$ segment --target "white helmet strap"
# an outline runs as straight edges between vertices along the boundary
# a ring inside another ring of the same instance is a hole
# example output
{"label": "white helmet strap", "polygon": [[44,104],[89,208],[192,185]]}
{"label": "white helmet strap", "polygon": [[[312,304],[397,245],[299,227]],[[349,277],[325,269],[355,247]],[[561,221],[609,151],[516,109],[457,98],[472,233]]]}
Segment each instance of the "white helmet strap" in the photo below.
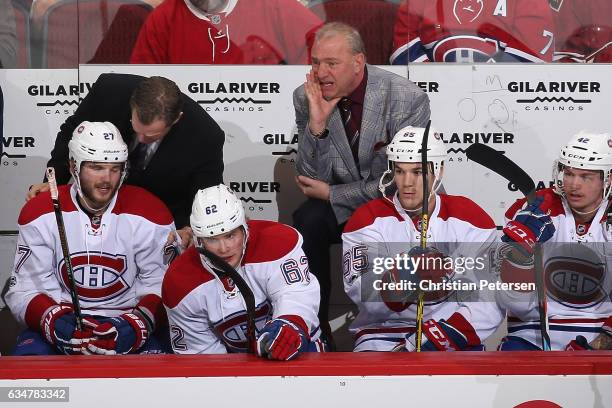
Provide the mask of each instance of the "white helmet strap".
{"label": "white helmet strap", "polygon": [[123,182],[127,174],[127,162],[123,163],[124,168],[122,171],[121,180],[120,178],[119,184],[115,193],[108,202],[99,208],[95,208],[89,205],[89,201],[85,196],[82,189],[80,181],[80,167],[84,162],[77,163],[76,161],[73,161],[70,168],[77,190],[78,195],[80,198],[79,202],[84,206],[87,211],[93,214],[104,212],[108,207],[117,193]]}

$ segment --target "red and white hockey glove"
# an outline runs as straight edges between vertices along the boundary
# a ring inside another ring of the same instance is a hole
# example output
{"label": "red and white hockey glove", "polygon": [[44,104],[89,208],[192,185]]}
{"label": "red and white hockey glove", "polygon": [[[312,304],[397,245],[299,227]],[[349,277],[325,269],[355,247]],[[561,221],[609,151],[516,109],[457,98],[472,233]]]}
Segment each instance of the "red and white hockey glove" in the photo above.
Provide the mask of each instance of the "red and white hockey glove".
{"label": "red and white hockey glove", "polygon": [[149,337],[150,329],[145,319],[134,313],[126,313],[116,317],[101,319],[99,324],[91,329],[95,338],[90,341],[87,346],[87,352],[94,354],[108,355],[125,354],[136,351],[142,347]]}
{"label": "red and white hockey glove", "polygon": [[305,330],[306,325],[301,318],[297,317],[282,316],[281,318],[274,319],[268,322],[261,332],[257,340],[257,355],[266,358],[273,360],[290,360],[296,357],[302,352],[307,350],[309,342],[309,338]]}
{"label": "red and white hockey glove", "polygon": [[549,215],[545,214],[540,207],[543,203],[544,197],[539,197],[526,207],[515,214],[514,219],[508,222],[503,231],[502,241],[507,242],[515,242],[519,244],[519,248],[524,254],[529,255],[533,254],[536,243],[542,243],[548,241],[555,234],[555,228]]}
{"label": "red and white hockey glove", "polygon": [[84,354],[84,350],[93,336],[92,332],[88,327],[88,322],[89,325],[98,323],[93,318],[83,317],[83,323],[84,327],[80,331],[76,329],[76,319],[73,308],[68,306],[55,305],[49,309],[42,319],[41,324],[41,330],[46,340],[57,347],[60,351],[66,354]]}
{"label": "red and white hockey glove", "polygon": [[[444,319],[437,321],[431,319],[423,323],[422,332],[421,351],[483,351],[484,347],[478,338],[473,334],[467,334],[463,333]],[[405,343],[405,351],[416,351],[416,332],[406,336]]]}

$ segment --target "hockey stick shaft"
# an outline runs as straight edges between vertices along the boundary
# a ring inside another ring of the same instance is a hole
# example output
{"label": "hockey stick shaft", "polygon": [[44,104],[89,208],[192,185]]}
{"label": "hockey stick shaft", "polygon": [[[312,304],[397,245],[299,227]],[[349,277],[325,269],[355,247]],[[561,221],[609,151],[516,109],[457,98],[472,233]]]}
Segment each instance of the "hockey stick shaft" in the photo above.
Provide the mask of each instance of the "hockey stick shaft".
{"label": "hockey stick shaft", "polygon": [[[473,144],[466,149],[466,156],[471,160],[493,171],[512,183],[523,193],[529,203],[533,202],[536,198],[534,181],[525,171],[503,154],[488,146],[481,144]],[[547,308],[546,289],[543,277],[543,268],[542,255],[540,246],[536,244],[534,250],[534,264],[540,325],[540,329],[542,340],[542,349],[546,351],[551,350],[550,341]]]}
{"label": "hockey stick shaft", "polygon": [[252,354],[255,350],[256,339],[255,314],[255,299],[252,291],[247,283],[239,273],[225,261],[207,249],[203,246],[197,246],[197,251],[202,255],[209,259],[212,264],[232,279],[234,283],[240,292],[245,302],[247,315],[247,337],[248,345],[247,350]]}
{"label": "hockey stick shaft", "polygon": [[76,319],[76,328],[80,331],[83,327],[81,310],[73,270],[64,222],[59,199],[59,196],[55,174],[53,167],[48,167],[46,173],[49,185],[56,220],[61,247],[69,283],[69,289],[72,301],[74,312]]}
{"label": "hockey stick shaft", "polygon": [[[431,122],[431,120],[429,120],[426,126],[423,137],[421,147],[421,166],[423,190],[421,217],[421,231],[420,239],[421,249],[425,250],[427,246],[427,238],[429,211],[429,196],[428,173],[428,162],[427,151],[428,139]],[[422,330],[424,315],[424,294],[419,285],[417,306],[416,319],[417,328],[416,331],[416,351],[421,352],[422,336]]]}

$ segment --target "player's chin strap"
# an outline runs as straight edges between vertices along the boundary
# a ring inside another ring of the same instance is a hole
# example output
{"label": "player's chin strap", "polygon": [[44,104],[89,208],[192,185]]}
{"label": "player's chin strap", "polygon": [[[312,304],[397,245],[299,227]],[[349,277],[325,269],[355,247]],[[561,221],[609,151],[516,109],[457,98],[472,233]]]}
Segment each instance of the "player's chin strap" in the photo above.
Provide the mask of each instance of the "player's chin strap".
{"label": "player's chin strap", "polygon": [[600,208],[602,201],[600,201],[594,209],[590,211],[582,212],[577,210],[573,208],[571,208],[572,212],[576,213],[580,215],[589,215],[594,213],[598,211]]}
{"label": "player's chin strap", "polygon": [[[384,181],[387,176],[393,173],[392,167],[393,165],[391,161],[388,161],[388,169],[384,172],[379,180],[378,188],[382,195],[382,197],[394,206],[396,205],[386,194],[386,190],[394,181],[394,177],[392,177],[386,182]],[[429,200],[436,195],[438,190],[442,187],[442,173],[443,169],[441,169],[436,176],[435,174],[434,184],[433,182],[432,188],[429,194]],[[422,206],[417,208],[409,210],[401,208],[405,211],[411,213],[422,212]]]}
{"label": "player's chin strap", "polygon": [[389,177],[389,181],[385,182],[385,177],[392,174],[392,170],[391,168],[392,164],[391,161],[388,161],[388,166],[387,170],[383,173],[380,179],[379,178],[378,188],[381,193],[383,198],[390,202],[391,204],[395,205],[392,200],[389,199],[386,194],[386,188],[390,186],[394,181],[394,177]]}
{"label": "player's chin strap", "polygon": [[127,175],[128,169],[128,162],[124,162],[124,167],[120,181],[116,191],[112,198],[104,205],[98,209],[94,208],[89,205],[87,199],[84,195],[81,187],[79,174],[81,173],[75,167],[74,171],[70,170],[74,179],[77,190],[77,195],[81,198],[80,203],[84,206],[86,210],[92,214],[96,214],[103,213],[109,206],[117,194],[125,179]]}
{"label": "player's chin strap", "polygon": [[[612,192],[612,182],[610,181],[611,171],[604,171],[602,170],[605,182],[604,187],[602,190],[602,194],[601,201],[597,204],[593,210],[585,212],[579,211],[570,207],[571,211],[575,213],[583,216],[592,214],[598,211],[603,201],[608,200]],[[555,183],[554,192],[561,196],[567,201],[567,198],[564,189],[564,184],[563,182],[565,165],[561,164],[557,159],[553,164],[553,179]],[[610,205],[606,211],[607,215],[608,213],[607,229],[612,219]]]}

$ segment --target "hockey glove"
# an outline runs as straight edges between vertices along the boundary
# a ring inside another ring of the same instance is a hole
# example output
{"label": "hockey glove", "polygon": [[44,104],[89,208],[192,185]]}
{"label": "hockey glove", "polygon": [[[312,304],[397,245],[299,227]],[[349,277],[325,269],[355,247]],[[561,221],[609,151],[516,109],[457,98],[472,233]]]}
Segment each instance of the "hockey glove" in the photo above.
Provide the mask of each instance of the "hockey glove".
{"label": "hockey glove", "polygon": [[590,350],[594,350],[594,348],[589,344],[584,336],[580,335],[578,335],[575,340],[570,341],[570,343],[565,347],[565,351],[573,351]]}
{"label": "hockey glove", "polygon": [[269,321],[262,330],[257,340],[257,355],[266,358],[273,360],[290,360],[296,357],[300,353],[306,351],[308,347],[309,341],[308,337],[298,323],[295,322],[284,316],[286,318],[279,318]]}
{"label": "hockey glove", "polygon": [[87,347],[88,353],[105,355],[126,354],[136,351],[142,347],[149,337],[150,329],[145,320],[134,313],[126,313],[119,316],[101,320],[101,323],[91,329],[95,338],[90,341]]}
{"label": "hockey glove", "polygon": [[76,319],[73,308],[69,306],[56,305],[51,308],[42,319],[41,329],[44,336],[48,342],[56,346],[59,350],[65,354],[82,354],[88,343],[93,336],[92,331],[88,329],[86,322],[94,325],[97,323],[94,319],[87,317],[82,318],[84,326],[81,331],[76,329]]}
{"label": "hockey glove", "polygon": [[[462,334],[443,319],[438,322],[432,319],[423,323],[422,330],[422,334],[421,351],[458,351],[466,349],[468,343],[463,334]],[[416,332],[406,336],[405,343],[405,351],[416,351]]]}
{"label": "hockey glove", "polygon": [[539,197],[522,210],[518,211],[513,220],[508,222],[503,231],[502,241],[507,242],[515,242],[519,244],[519,248],[525,255],[529,256],[533,253],[536,243],[542,243],[548,241],[554,234],[555,228],[549,215],[545,214],[539,207],[544,201],[543,197]]}

